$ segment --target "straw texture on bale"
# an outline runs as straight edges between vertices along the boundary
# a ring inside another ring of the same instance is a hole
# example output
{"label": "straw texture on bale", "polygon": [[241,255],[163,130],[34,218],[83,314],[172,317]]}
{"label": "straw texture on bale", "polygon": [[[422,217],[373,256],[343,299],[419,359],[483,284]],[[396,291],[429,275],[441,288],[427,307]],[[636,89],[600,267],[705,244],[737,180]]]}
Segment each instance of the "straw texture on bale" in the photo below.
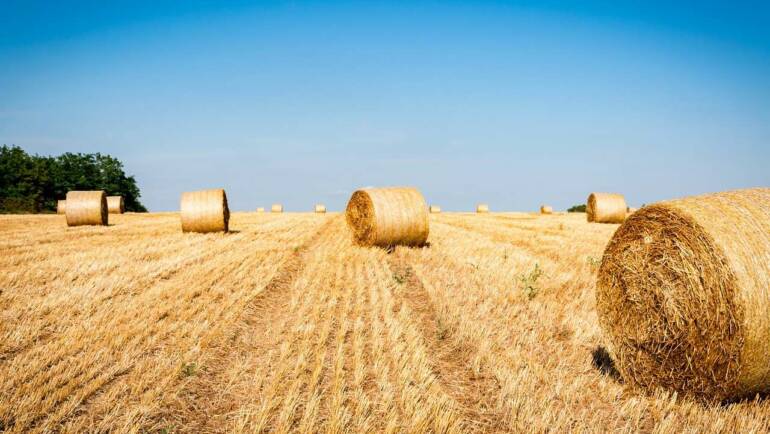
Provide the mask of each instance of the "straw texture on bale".
{"label": "straw texture on bale", "polygon": [[326,213],[326,206],[322,204],[316,204],[314,208],[314,212],[317,213]]}
{"label": "straw texture on bale", "polygon": [[591,193],[588,198],[586,205],[587,221],[598,223],[622,223],[626,217],[627,206],[623,195],[612,193]]}
{"label": "straw texture on bale", "polygon": [[283,205],[281,204],[273,204],[271,207],[271,212],[274,213],[282,213],[283,211]]}
{"label": "straw texture on bale", "polygon": [[441,207],[437,205],[431,205],[429,208],[429,212],[432,213],[441,213]]}
{"label": "straw texture on bale", "polygon": [[416,246],[421,246],[426,243],[429,232],[428,207],[422,195],[417,189],[408,187],[389,187],[387,188],[368,188],[355,191],[349,201],[346,210],[346,218],[356,243],[365,246],[373,246],[388,247],[397,245]]}
{"label": "straw texture on bale", "polygon": [[616,365],[627,383],[649,390],[660,386],[706,401],[721,401],[748,396],[770,390],[770,257],[770,189],[764,188],[719,193],[664,202],[644,207],[632,215],[615,233],[605,251],[598,274],[596,299],[598,315]]}
{"label": "straw texture on bale", "polygon": [[104,191],[71,191],[67,193],[66,200],[65,214],[68,226],[93,225],[108,225],[108,215],[106,195]]}
{"label": "straw texture on bale", "polygon": [[542,205],[540,208],[540,213],[543,214],[551,214],[553,213],[553,209],[551,206],[547,205]]}
{"label": "straw texture on bale", "polygon": [[230,215],[225,191],[222,189],[211,189],[198,191],[182,193],[180,203],[180,211],[182,227],[182,232],[197,232],[201,233],[218,232],[227,232],[229,229],[229,221]]}
{"label": "straw texture on bale", "polygon": [[57,203],[57,214],[65,214],[66,208],[66,200],[58,200]]}
{"label": "straw texture on bale", "polygon": [[108,212],[112,214],[123,214],[125,209],[124,204],[124,200],[122,196],[107,196]]}
{"label": "straw texture on bale", "polygon": [[489,211],[489,206],[486,204],[478,204],[476,208],[476,212],[479,213],[488,213]]}

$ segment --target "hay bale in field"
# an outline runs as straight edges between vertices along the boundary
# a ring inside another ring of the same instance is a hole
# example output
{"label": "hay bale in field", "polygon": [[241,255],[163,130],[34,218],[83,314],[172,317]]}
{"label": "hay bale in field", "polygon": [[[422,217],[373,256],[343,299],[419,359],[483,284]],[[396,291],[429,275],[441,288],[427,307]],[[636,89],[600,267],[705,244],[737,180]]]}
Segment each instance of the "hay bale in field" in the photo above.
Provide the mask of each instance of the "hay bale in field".
{"label": "hay bale in field", "polygon": [[66,208],[66,200],[58,200],[57,203],[57,214],[65,214]]}
{"label": "hay bale in field", "polygon": [[431,205],[429,208],[429,212],[432,213],[441,213],[441,207],[437,205]]}
{"label": "hay bale in field", "polygon": [[615,233],[605,251],[598,274],[596,300],[599,320],[607,338],[618,369],[628,383],[647,389],[659,386],[708,401],[719,401],[747,396],[770,389],[770,241],[770,188],[725,192],[664,202],[644,207],[632,215]]}
{"label": "hay bale in field", "polygon": [[326,213],[326,209],[325,205],[321,204],[316,204],[314,208],[314,212],[317,213]]}
{"label": "hay bale in field", "polygon": [[108,213],[106,195],[104,191],[69,191],[66,196],[66,200],[65,213],[68,226],[93,225],[108,225]]}
{"label": "hay bale in field", "polygon": [[120,214],[124,213],[125,208],[124,204],[124,200],[122,196],[107,196],[108,212],[112,214]]}
{"label": "hay bale in field", "polygon": [[541,205],[540,209],[540,213],[543,214],[551,214],[553,213],[553,209],[551,206],[547,205]]}
{"label": "hay bale in field", "polygon": [[483,204],[477,204],[476,211],[478,213],[488,213],[489,211],[489,206],[486,204],[481,203]]}
{"label": "hay bale in field", "polygon": [[589,195],[586,206],[587,221],[598,223],[622,223],[626,217],[626,203],[623,195],[612,193],[600,193],[594,192]]}
{"label": "hay bale in field", "polygon": [[180,213],[183,232],[197,232],[201,233],[216,232],[227,232],[229,229],[229,221],[230,215],[225,190],[223,189],[212,189],[182,193],[180,201]]}
{"label": "hay bale in field", "polygon": [[265,208],[263,207],[258,207],[256,210],[257,213],[263,213],[265,212]]}
{"label": "hay bale in field", "polygon": [[281,204],[273,204],[271,207],[271,212],[274,213],[282,213],[283,211],[283,205]]}
{"label": "hay bale in field", "polygon": [[429,232],[428,210],[427,205],[422,195],[417,189],[409,187],[390,187],[386,188],[370,188],[360,189],[354,192],[349,201],[346,211],[346,220],[353,233],[354,240],[358,245],[388,247],[396,245],[419,246],[426,244]]}

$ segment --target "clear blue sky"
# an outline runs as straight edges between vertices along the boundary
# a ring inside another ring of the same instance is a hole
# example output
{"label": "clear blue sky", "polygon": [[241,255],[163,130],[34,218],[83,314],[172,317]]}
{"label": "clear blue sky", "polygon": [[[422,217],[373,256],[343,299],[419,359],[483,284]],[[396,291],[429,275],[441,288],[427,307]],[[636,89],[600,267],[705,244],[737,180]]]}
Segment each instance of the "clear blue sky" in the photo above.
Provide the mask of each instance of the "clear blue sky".
{"label": "clear blue sky", "polygon": [[134,1],[47,2],[2,0],[0,15],[0,143],[19,145],[32,153],[101,152],[119,157],[139,182],[145,204],[152,210],[177,210],[181,191],[224,186],[234,210],[248,210],[280,201],[290,210],[307,210],[318,201],[340,210],[356,186],[417,185],[429,201],[449,210],[471,209],[477,201],[488,202],[493,210],[532,210],[544,202],[559,208],[582,202],[591,190],[623,192],[632,205],[697,193],[770,184],[770,7],[768,3],[570,2],[525,2],[514,4],[489,2],[381,3],[303,2],[249,3]]}

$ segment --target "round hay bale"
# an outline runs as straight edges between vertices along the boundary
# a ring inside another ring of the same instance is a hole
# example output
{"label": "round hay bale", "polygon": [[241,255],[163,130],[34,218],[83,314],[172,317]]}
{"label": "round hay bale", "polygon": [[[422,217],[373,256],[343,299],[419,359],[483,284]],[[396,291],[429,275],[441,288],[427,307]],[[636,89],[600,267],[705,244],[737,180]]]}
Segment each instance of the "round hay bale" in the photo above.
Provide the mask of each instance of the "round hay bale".
{"label": "round hay bale", "polygon": [[314,212],[317,213],[326,213],[326,209],[325,205],[321,204],[316,204],[314,208]]}
{"label": "round hay bale", "polygon": [[553,213],[553,209],[551,206],[547,205],[542,205],[540,208],[540,213],[543,214],[551,214]]}
{"label": "round hay bale", "polygon": [[587,222],[604,223],[622,223],[625,219],[627,206],[623,195],[612,193],[600,193],[594,192],[589,195],[586,206]]}
{"label": "round hay bale", "polygon": [[281,204],[273,204],[271,207],[271,212],[274,213],[282,213],[283,211],[283,205]]}
{"label": "round hay bale", "polygon": [[57,214],[65,214],[66,208],[66,200],[58,200],[57,203]]}
{"label": "round hay bale", "polygon": [[257,213],[263,213],[265,212],[265,208],[263,207],[258,207],[256,210]]}
{"label": "round hay bale", "polygon": [[68,226],[93,225],[108,225],[108,215],[106,195],[104,191],[69,191],[66,196],[66,202],[65,213]]}
{"label": "round hay bale", "polygon": [[437,205],[431,205],[429,208],[429,212],[432,213],[441,213],[441,207]]}
{"label": "round hay bale", "polygon": [[408,187],[390,187],[386,188],[366,188],[355,191],[349,200],[346,211],[346,219],[356,243],[365,246],[391,247],[396,245],[421,246],[426,243],[429,232],[428,210],[427,205],[422,195],[417,189]]}
{"label": "round hay bale", "polygon": [[637,209],[639,208],[630,207],[628,207],[627,210],[627,215],[629,215],[634,213],[639,210]]}
{"label": "round hay bale", "polygon": [[489,212],[489,208],[488,204],[483,204],[483,203],[477,205],[476,210],[477,213],[487,213]]}
{"label": "round hay bale", "polygon": [[122,196],[107,196],[108,212],[112,214],[121,214],[125,212],[124,200]]}
{"label": "round hay bale", "polygon": [[646,389],[662,387],[707,401],[720,401],[748,396],[770,389],[770,237],[770,189],[764,188],[719,193],[665,202],[643,207],[631,216],[616,232],[606,248],[598,274],[596,298],[598,316],[618,369],[627,383]]}
{"label": "round hay bale", "polygon": [[182,193],[180,201],[180,213],[183,232],[197,232],[201,233],[216,232],[227,232],[229,229],[229,220],[230,216],[225,189],[211,189],[198,191]]}

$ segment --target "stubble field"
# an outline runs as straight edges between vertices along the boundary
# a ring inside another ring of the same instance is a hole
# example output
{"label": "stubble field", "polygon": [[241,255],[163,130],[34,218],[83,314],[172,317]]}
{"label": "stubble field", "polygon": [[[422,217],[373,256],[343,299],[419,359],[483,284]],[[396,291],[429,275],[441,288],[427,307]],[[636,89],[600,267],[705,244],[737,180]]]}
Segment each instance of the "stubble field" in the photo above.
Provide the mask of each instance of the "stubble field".
{"label": "stubble field", "polygon": [[586,224],[584,214],[542,216],[524,213],[431,215],[429,247],[380,249],[353,246],[342,215],[233,213],[230,234],[182,234],[177,213],[141,215],[110,215],[110,227],[67,227],[63,216],[0,216],[0,431],[234,432],[611,432],[765,432],[770,430],[770,406],[765,399],[709,406],[661,392],[651,396],[626,388],[605,362],[599,370],[594,359],[603,343],[594,305],[595,277],[605,245],[618,225]]}

